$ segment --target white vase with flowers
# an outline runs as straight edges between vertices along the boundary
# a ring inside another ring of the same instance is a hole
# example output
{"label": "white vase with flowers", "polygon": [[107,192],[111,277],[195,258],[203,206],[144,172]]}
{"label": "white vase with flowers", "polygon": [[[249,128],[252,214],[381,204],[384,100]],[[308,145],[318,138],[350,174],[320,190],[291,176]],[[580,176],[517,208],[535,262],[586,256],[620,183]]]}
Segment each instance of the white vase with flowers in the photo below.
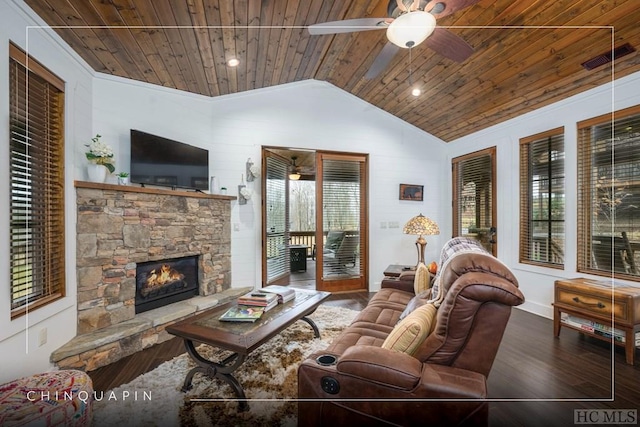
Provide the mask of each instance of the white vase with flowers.
{"label": "white vase with flowers", "polygon": [[97,134],[91,141],[91,143],[85,145],[90,149],[85,154],[90,163],[87,167],[87,170],[89,181],[96,182],[105,182],[107,175],[107,171],[112,174],[115,170],[114,163],[114,154],[112,148],[104,142],[100,141],[101,135]]}

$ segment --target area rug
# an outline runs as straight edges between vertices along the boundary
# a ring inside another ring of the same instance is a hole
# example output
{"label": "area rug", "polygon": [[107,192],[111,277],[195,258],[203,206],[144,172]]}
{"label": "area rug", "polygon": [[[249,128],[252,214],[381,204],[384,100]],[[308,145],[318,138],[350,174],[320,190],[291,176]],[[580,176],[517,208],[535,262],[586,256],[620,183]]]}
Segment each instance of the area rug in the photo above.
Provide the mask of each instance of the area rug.
{"label": "area rug", "polygon": [[[357,315],[356,311],[343,308],[321,305],[311,317],[317,325],[321,333],[321,339],[314,338],[312,328],[305,322],[297,322],[253,352],[234,374],[245,390],[249,406],[249,411],[237,412],[238,405],[231,387],[224,382],[198,374],[194,376],[192,389],[186,393],[180,390],[187,372],[196,365],[186,353],[164,363],[154,370],[139,377],[129,383],[98,396],[93,406],[94,426],[124,426],[128,425],[151,426],[237,426],[248,425],[295,426],[297,418],[297,367],[307,356],[326,347]],[[198,352],[214,360],[220,360],[229,354],[218,349],[202,345]]]}

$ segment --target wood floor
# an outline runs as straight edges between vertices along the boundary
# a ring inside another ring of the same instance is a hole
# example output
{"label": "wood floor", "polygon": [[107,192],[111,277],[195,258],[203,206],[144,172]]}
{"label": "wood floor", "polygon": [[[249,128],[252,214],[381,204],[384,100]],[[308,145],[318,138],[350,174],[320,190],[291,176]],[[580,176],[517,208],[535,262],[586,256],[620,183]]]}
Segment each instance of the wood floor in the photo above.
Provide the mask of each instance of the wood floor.
{"label": "wood floor", "polygon": [[[575,331],[563,329],[560,338],[553,337],[552,321],[521,310],[514,309],[488,380],[490,402],[490,423],[491,427],[506,426],[565,426],[574,425],[574,409],[640,409],[640,360],[633,366],[626,364],[623,349],[616,347],[613,355],[607,343],[584,336]],[[145,350],[113,364],[89,373],[92,378],[95,390],[107,390],[128,382],[137,376],[184,352],[183,343],[178,339],[174,339]],[[333,294],[326,304],[360,310],[364,307],[372,294],[364,293]]]}

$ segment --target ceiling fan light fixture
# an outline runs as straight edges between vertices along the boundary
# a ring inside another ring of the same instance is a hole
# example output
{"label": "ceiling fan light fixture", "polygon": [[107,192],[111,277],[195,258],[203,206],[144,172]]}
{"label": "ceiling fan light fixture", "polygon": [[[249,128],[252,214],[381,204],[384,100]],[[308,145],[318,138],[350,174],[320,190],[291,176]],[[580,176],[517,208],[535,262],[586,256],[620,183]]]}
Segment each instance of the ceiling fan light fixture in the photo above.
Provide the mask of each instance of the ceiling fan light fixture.
{"label": "ceiling fan light fixture", "polygon": [[413,11],[402,15],[397,18],[391,23],[387,29],[387,36],[390,42],[402,48],[410,48],[416,46],[421,43],[432,34],[436,26],[436,19],[431,13],[422,11]]}
{"label": "ceiling fan light fixture", "polygon": [[297,156],[293,156],[291,157],[292,161],[292,165],[290,174],[288,175],[290,180],[298,181],[302,175],[298,172],[296,164]]}

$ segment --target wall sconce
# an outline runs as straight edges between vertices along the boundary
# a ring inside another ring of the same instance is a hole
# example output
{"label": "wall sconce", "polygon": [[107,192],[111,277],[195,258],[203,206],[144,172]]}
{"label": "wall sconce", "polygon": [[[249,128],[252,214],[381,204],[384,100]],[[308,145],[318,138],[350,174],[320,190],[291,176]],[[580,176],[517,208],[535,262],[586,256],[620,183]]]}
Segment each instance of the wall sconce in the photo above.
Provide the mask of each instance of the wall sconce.
{"label": "wall sconce", "polygon": [[249,158],[246,164],[246,168],[247,182],[252,182],[256,178],[260,176],[260,168],[252,162],[251,158]]}
{"label": "wall sconce", "polygon": [[242,175],[241,178],[241,183],[238,187],[238,203],[241,205],[247,204],[247,201],[251,199],[253,192],[251,189],[247,188],[244,182],[244,175]]}
{"label": "wall sconce", "polygon": [[239,193],[238,197],[238,201],[240,205],[248,204],[247,203],[247,201],[251,199],[253,192],[252,190],[248,188],[244,185],[239,185],[238,188]]}

